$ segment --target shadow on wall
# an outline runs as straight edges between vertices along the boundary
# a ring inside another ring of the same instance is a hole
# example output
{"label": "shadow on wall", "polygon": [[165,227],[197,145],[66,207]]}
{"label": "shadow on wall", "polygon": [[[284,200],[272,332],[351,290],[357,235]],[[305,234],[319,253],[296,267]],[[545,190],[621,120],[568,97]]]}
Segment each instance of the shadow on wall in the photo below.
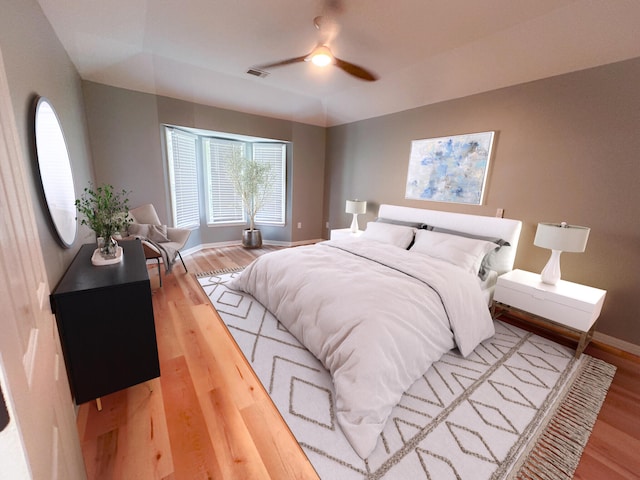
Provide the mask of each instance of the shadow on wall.
{"label": "shadow on wall", "polygon": [[9,423],[9,419],[10,420],[4,397],[2,390],[0,385],[0,432],[2,432]]}

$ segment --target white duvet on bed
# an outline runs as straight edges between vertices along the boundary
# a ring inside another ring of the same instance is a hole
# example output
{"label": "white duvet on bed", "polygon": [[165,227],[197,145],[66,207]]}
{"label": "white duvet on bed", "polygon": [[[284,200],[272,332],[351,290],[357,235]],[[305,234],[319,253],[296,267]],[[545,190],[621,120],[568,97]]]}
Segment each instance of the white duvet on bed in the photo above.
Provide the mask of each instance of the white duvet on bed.
{"label": "white duvet on bed", "polygon": [[258,258],[226,286],[250,293],[280,320],[282,324],[324,364],[331,374],[335,385],[337,419],[344,433],[359,456],[366,458],[373,450],[390,413],[405,391],[442,355],[457,346],[465,357],[482,341],[494,334],[493,324],[476,276],[446,262],[375,241],[344,239],[269,253]]}

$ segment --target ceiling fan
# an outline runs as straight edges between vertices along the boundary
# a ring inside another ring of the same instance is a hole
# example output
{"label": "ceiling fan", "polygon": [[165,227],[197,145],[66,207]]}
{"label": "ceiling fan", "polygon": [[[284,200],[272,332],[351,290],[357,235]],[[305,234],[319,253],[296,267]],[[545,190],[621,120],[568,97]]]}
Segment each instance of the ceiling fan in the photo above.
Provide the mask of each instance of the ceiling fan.
{"label": "ceiling fan", "polygon": [[328,45],[329,41],[337,34],[337,23],[322,16],[314,17],[314,26],[323,33],[324,39],[309,53],[305,55],[258,66],[254,68],[262,70],[278,67],[301,62],[306,62],[310,61],[316,65],[323,67],[332,64],[351,75],[362,80],[369,81],[375,81],[379,77],[364,68],[336,57],[332,53]]}

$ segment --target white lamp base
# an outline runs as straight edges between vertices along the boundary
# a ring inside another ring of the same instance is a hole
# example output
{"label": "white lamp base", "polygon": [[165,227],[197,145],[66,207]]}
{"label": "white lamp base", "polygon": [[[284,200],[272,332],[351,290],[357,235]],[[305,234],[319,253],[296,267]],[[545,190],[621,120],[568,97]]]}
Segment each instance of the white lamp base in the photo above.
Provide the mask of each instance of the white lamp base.
{"label": "white lamp base", "polygon": [[553,285],[557,284],[561,277],[560,262],[560,255],[563,251],[556,250],[552,250],[551,255],[546,265],[541,273],[541,279],[543,283]]}
{"label": "white lamp base", "polygon": [[353,218],[350,229],[352,233],[357,233],[357,232],[359,229],[357,217],[359,215],[355,213],[353,214]]}

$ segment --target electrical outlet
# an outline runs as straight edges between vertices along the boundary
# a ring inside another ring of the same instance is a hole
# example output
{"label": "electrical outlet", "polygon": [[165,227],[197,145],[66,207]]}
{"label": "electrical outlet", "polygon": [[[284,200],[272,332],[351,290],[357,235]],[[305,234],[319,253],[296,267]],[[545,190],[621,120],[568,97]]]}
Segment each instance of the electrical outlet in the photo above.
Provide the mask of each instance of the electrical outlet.
{"label": "electrical outlet", "polygon": [[303,228],[302,227],[302,222],[298,222],[297,227],[299,229]]}
{"label": "electrical outlet", "polygon": [[496,211],[496,215],[495,216],[499,218],[503,218],[504,214],[504,209],[500,208],[499,207]]}
{"label": "electrical outlet", "polygon": [[325,228],[328,229],[330,228],[330,225],[328,221],[327,221],[325,225]]}

